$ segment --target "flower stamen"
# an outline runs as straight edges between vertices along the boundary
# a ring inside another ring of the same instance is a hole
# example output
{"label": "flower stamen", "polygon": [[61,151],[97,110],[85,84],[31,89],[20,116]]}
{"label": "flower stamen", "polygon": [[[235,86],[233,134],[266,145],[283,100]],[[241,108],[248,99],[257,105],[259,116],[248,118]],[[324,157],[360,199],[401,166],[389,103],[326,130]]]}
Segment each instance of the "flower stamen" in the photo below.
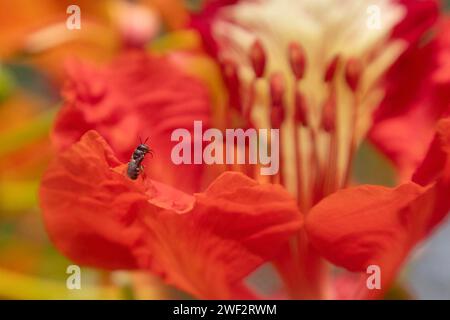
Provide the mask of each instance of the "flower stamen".
{"label": "flower stamen", "polygon": [[266,55],[263,47],[260,41],[259,40],[255,40],[252,45],[250,49],[250,54],[249,54],[254,73],[257,78],[262,78],[264,75],[266,63]]}
{"label": "flower stamen", "polygon": [[[284,100],[285,86],[283,76],[281,73],[275,73],[271,75],[269,82],[271,103],[270,114],[270,118],[271,128],[280,129],[280,140],[283,142],[284,132],[281,128],[285,118],[285,104]],[[283,172],[284,158],[281,152],[280,158],[279,182],[284,185],[284,176]]]}

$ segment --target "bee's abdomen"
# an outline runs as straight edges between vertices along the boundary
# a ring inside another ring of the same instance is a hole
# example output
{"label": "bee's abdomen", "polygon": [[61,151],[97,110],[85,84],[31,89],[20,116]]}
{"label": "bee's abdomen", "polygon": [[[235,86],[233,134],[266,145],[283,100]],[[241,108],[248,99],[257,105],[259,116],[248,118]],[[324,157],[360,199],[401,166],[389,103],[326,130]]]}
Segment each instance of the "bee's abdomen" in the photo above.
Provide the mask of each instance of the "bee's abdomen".
{"label": "bee's abdomen", "polygon": [[140,166],[135,160],[131,160],[128,164],[127,173],[128,177],[133,180],[137,179],[138,175],[139,177],[140,170]]}

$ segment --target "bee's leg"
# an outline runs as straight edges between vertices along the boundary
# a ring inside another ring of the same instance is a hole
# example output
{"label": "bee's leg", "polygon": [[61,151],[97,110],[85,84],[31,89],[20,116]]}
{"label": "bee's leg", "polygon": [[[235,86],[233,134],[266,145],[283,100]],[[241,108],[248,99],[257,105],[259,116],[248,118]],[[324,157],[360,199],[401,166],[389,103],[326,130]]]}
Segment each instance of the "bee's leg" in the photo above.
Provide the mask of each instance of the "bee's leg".
{"label": "bee's leg", "polygon": [[140,172],[141,170],[143,180],[146,180],[147,177],[144,169],[145,169],[144,165],[142,163],[140,166]]}
{"label": "bee's leg", "polygon": [[154,154],[152,149],[149,149],[148,153],[150,154],[151,158],[153,158]]}

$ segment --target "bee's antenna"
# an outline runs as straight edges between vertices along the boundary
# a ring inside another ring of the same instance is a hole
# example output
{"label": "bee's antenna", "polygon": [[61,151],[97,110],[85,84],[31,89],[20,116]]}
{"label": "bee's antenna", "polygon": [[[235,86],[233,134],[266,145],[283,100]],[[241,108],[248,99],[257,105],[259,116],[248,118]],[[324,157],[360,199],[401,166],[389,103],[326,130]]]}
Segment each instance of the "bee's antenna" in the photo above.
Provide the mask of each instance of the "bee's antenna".
{"label": "bee's antenna", "polygon": [[140,144],[142,144],[142,140],[140,136],[138,136],[139,138]]}
{"label": "bee's antenna", "polygon": [[149,136],[145,139],[144,144],[148,141],[149,137]]}

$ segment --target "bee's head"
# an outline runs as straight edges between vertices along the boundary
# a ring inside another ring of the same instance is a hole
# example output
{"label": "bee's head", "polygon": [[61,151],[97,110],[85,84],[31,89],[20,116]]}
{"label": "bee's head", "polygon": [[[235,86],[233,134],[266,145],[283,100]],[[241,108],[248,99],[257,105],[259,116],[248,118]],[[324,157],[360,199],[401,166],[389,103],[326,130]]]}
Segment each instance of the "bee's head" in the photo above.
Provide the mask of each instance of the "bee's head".
{"label": "bee's head", "polygon": [[150,149],[148,145],[144,143],[140,144],[137,148],[139,150],[143,152],[144,153],[148,153]]}
{"label": "bee's head", "polygon": [[145,143],[148,141],[149,137],[146,138],[144,142],[143,143],[141,139],[139,136],[140,143],[137,148],[137,150],[138,150],[144,153],[145,154],[149,152],[150,152],[150,147]]}

